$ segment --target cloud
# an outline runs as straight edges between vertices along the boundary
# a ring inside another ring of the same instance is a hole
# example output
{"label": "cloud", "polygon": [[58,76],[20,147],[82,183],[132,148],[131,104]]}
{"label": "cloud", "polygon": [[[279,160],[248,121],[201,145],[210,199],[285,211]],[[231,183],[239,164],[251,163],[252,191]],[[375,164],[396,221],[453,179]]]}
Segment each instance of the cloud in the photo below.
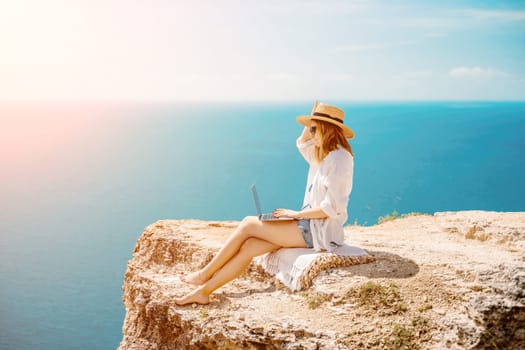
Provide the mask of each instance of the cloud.
{"label": "cloud", "polygon": [[424,37],[429,38],[441,38],[446,36],[446,34],[441,32],[431,32],[424,34]]}
{"label": "cloud", "polygon": [[353,45],[341,46],[337,48],[336,47],[336,51],[341,52],[360,52],[373,50],[380,49],[386,47],[385,45],[371,44],[359,44],[357,45]]}
{"label": "cloud", "polygon": [[426,79],[431,78],[435,76],[435,72],[427,70],[425,71],[415,71],[405,72],[397,76],[398,77],[404,79],[414,80],[415,79]]}
{"label": "cloud", "polygon": [[367,51],[384,49],[403,46],[418,44],[418,40],[404,40],[399,42],[379,44],[374,43],[362,44],[356,44],[336,47],[336,52],[363,52]]}
{"label": "cloud", "polygon": [[430,15],[402,17],[389,21],[399,27],[419,28],[428,30],[431,34],[425,36],[430,37],[434,37],[433,33],[439,33],[435,36],[443,36],[439,34],[444,30],[449,31],[459,29],[471,24],[470,21],[474,20],[481,21],[504,21],[508,22],[519,21],[525,21],[525,11],[521,10],[485,10],[473,8],[459,9],[452,9],[444,12],[436,7],[436,12]]}
{"label": "cloud", "polygon": [[[327,0],[323,1],[313,0],[294,0],[286,1],[271,0],[267,1],[251,1],[247,7],[250,12],[258,13],[262,11],[273,15],[277,14],[287,16],[305,17],[318,16],[346,16],[364,12],[374,5],[367,0]],[[221,4],[220,6],[225,6]]]}
{"label": "cloud", "polygon": [[295,80],[295,76],[291,74],[283,72],[279,72],[277,73],[272,73],[265,76],[265,78],[269,80],[282,81],[290,81]]}
{"label": "cloud", "polygon": [[509,21],[525,21],[525,11],[506,11],[490,10],[469,9],[459,10],[455,12],[467,14],[477,19],[482,20],[495,19]]}
{"label": "cloud", "polygon": [[453,68],[449,71],[448,76],[455,78],[487,78],[504,77],[508,77],[509,75],[508,73],[490,68],[482,68],[477,66],[475,67],[459,67]]}
{"label": "cloud", "polygon": [[447,16],[436,14],[435,17],[424,16],[420,17],[415,17],[399,18],[393,21],[397,26],[411,28],[418,28],[422,29],[435,31],[444,30],[450,30],[459,27],[463,25],[462,21],[456,18],[450,18]]}
{"label": "cloud", "polygon": [[354,80],[354,76],[350,74],[323,74],[322,73],[321,78],[328,81],[338,81],[342,82]]}

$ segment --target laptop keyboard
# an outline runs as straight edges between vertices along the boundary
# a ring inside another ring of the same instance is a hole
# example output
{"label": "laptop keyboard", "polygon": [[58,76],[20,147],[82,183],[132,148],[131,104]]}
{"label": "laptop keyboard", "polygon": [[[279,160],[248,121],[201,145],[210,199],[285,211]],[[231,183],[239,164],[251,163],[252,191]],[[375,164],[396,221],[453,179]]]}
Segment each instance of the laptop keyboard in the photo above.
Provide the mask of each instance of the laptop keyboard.
{"label": "laptop keyboard", "polygon": [[277,218],[272,215],[274,214],[269,213],[267,214],[262,214],[260,219],[263,220],[275,219]]}

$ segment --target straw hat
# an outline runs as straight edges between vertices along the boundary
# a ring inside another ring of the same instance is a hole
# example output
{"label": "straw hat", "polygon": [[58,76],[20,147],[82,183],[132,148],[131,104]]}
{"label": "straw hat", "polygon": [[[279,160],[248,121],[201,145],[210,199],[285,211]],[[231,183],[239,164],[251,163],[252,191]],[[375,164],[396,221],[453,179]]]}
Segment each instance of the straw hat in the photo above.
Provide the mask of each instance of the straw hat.
{"label": "straw hat", "polygon": [[314,106],[310,115],[301,116],[297,117],[297,121],[301,124],[305,126],[309,126],[312,120],[319,120],[323,121],[339,126],[343,131],[344,136],[349,139],[353,138],[355,134],[351,129],[344,124],[344,111],[334,106],[329,105],[321,103],[319,104],[315,100]]}

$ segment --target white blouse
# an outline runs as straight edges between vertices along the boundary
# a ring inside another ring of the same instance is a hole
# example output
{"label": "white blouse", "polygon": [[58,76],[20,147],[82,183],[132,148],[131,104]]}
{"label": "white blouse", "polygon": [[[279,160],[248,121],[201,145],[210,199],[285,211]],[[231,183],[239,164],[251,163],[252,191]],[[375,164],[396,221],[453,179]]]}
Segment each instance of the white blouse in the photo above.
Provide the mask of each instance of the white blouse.
{"label": "white blouse", "polygon": [[338,246],[331,245],[330,242],[342,243],[344,240],[344,234],[343,225],[348,220],[347,207],[352,188],[354,158],[346,149],[342,148],[332,151],[318,164],[315,159],[314,152],[314,139],[302,143],[298,137],[297,142],[297,146],[300,152],[310,165],[303,204],[303,209],[319,207],[329,216],[324,219],[311,219],[310,226],[312,232],[314,249],[317,251],[325,250],[332,251]]}

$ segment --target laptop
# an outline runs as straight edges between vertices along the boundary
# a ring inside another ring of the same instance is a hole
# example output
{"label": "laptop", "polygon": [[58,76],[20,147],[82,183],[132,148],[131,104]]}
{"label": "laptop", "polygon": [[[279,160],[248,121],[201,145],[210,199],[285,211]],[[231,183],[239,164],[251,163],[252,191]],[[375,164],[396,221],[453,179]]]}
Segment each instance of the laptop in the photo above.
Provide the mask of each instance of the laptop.
{"label": "laptop", "polygon": [[272,216],[274,215],[270,213],[268,214],[263,214],[261,210],[261,207],[259,197],[257,191],[255,183],[251,188],[255,205],[259,220],[264,221],[291,221],[295,220],[294,218],[286,217],[278,217]]}

